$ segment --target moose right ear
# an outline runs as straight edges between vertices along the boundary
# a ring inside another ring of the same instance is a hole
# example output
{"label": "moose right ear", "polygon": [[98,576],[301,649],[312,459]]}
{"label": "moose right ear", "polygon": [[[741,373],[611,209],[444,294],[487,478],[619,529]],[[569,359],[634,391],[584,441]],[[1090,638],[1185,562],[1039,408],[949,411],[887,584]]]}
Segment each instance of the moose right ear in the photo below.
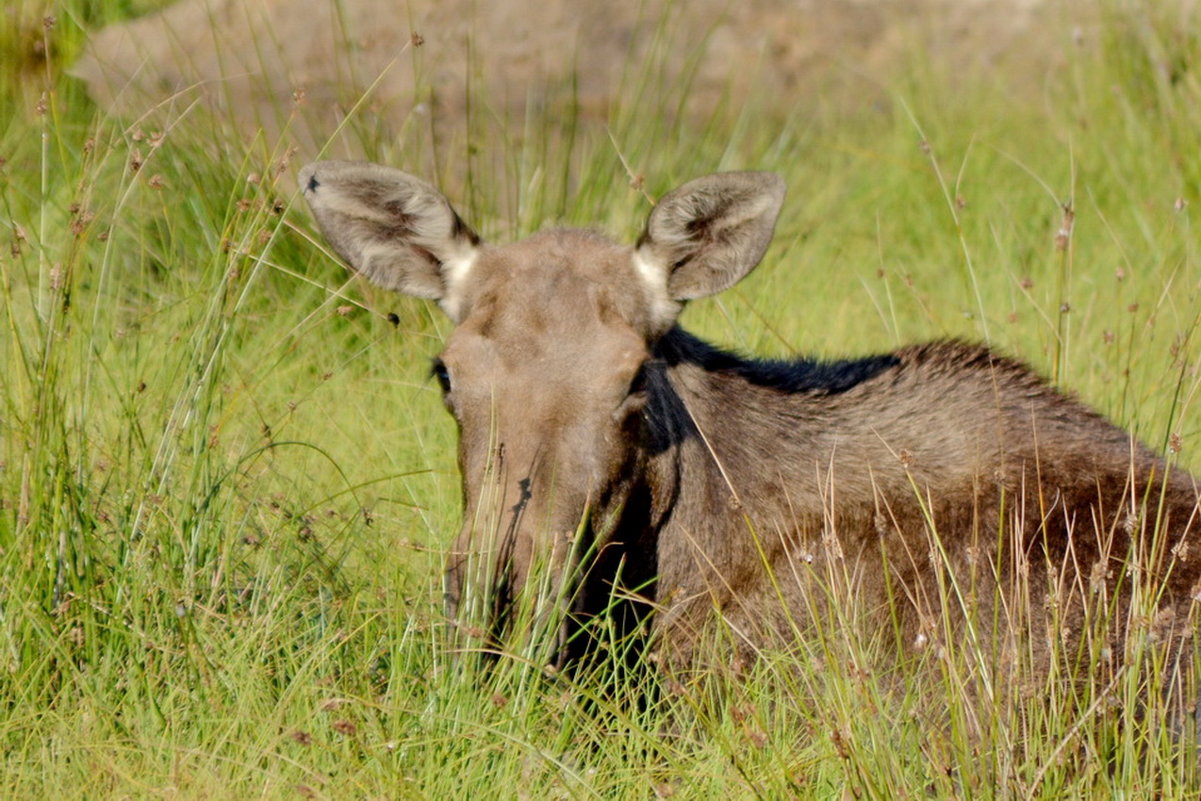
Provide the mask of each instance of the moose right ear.
{"label": "moose right ear", "polygon": [[715,294],[735,284],[757,265],[768,247],[785,194],[785,182],[780,176],[765,172],[726,172],[695,179],[663,197],[651,212],[645,231],[637,245],[637,253],[644,277],[669,299],[678,302]]}
{"label": "moose right ear", "polygon": [[479,251],[480,238],[463,223],[444,196],[431,185],[402,171],[367,162],[324,161],[306,165],[299,173],[301,188],[325,237],[333,248],[351,267],[377,285],[417,297],[439,300],[443,309],[457,322],[463,283]]}

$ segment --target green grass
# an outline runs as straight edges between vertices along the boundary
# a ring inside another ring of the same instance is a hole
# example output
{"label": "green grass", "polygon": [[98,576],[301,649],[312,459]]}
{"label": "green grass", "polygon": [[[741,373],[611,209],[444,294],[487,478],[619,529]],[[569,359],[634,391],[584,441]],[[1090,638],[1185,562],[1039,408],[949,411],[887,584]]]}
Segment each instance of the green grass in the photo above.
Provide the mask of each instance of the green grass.
{"label": "green grass", "polygon": [[[1063,681],[1040,681],[985,715],[971,647],[901,660],[842,620],[830,620],[795,653],[677,683],[652,673],[636,688],[589,675],[551,678],[515,653],[493,661],[462,653],[440,612],[440,550],[459,527],[453,429],[426,370],[448,325],[433,306],[352,283],[319,243],[294,190],[295,167],[317,153],[289,154],[289,139],[249,141],[199,112],[129,127],[97,110],[64,71],[98,18],[91,3],[62,2],[48,31],[36,4],[20,3],[0,46],[0,554],[0,787],[5,798],[390,798],[1031,797],[1196,797],[1201,781],[1187,742],[1169,735],[1162,710],[1140,708],[1139,677],[1158,676],[1153,647],[1111,685],[1101,664],[1085,668],[1082,691]],[[438,148],[442,186],[480,232],[499,241],[557,222],[593,225],[632,239],[650,206],[629,172],[655,197],[693,176],[720,169],[759,168],[782,172],[791,190],[773,247],[761,268],[739,287],[686,311],[685,325],[721,343],[763,353],[853,354],[944,335],[984,339],[1030,363],[1190,469],[1201,470],[1197,323],[1201,316],[1201,240],[1192,222],[1201,203],[1201,24],[1117,0],[1097,4],[1098,35],[1073,45],[1034,97],[1015,94],[992,76],[954,75],[918,56],[877,99],[784,107],[754,96],[699,123],[640,111],[682,92],[633,67],[605,130],[559,109],[513,122],[477,111],[470,140],[427,141],[418,129],[395,142],[354,118],[345,129],[373,156],[410,168]],[[630,696],[647,684],[662,685],[642,704]]]}

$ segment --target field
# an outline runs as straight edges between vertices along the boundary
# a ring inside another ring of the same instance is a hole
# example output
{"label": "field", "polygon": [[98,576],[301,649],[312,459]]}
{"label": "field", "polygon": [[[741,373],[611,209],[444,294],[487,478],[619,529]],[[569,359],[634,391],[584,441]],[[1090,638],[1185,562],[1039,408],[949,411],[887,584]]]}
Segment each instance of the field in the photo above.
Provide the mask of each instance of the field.
{"label": "field", "polygon": [[[492,661],[458,653],[441,605],[441,552],[460,525],[453,428],[428,367],[450,325],[432,304],[387,294],[352,279],[321,243],[295,186],[296,169],[318,153],[292,151],[288,132],[246,140],[222,120],[185,107],[135,120],[106,116],[66,72],[104,4],[63,0],[43,26],[40,3],[16,2],[0,35],[0,716],[0,796],[7,798],[951,798],[1197,797],[1201,784],[1192,735],[1176,735],[1140,689],[1158,670],[1154,648],[1129,654],[1130,668],[1073,684],[1031,676],[1018,701],[993,708],[964,686],[979,665],[966,647],[896,662],[832,624],[801,659],[772,659],[679,684],[651,672],[629,682],[600,675],[551,676],[516,652]],[[1097,26],[1062,43],[1062,59],[1036,86],[1013,87],[986,71],[960,73],[916,52],[871,101],[774,103],[770,96],[729,97],[705,118],[644,109],[683,107],[688,87],[632,70],[602,125],[553,107],[514,120],[471,105],[462,136],[435,141],[417,127],[384,134],[364,110],[330,137],[351,138],[365,155],[435,180],[485,238],[508,241],[550,224],[590,225],[632,241],[655,198],[691,177],[723,169],[771,169],[785,175],[790,195],[764,264],[740,286],[685,311],[684,326],[722,345],[762,354],[856,355],[941,336],[983,340],[1025,361],[1188,469],[1201,473],[1201,237],[1191,222],[1201,208],[1201,19],[1170,3],[1087,0]]]}

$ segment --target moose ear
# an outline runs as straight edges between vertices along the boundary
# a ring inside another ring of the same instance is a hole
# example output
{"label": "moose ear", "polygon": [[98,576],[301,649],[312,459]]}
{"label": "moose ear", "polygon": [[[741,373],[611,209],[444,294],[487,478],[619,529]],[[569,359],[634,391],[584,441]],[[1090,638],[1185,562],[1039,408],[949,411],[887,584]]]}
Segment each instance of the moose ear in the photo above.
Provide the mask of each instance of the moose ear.
{"label": "moose ear", "polygon": [[438,300],[452,318],[457,318],[462,284],[478,253],[480,238],[463,223],[444,196],[428,183],[396,169],[364,162],[324,161],[306,165],[299,174],[300,185],[324,236],[333,248],[351,267],[377,285],[413,296]]}
{"label": "moose ear", "polygon": [[641,273],[650,279],[665,281],[667,297],[675,301],[683,301],[715,294],[735,284],[757,265],[768,247],[785,193],[785,182],[780,176],[765,172],[731,172],[711,175],[690,181],[662,198],[651,212],[646,228],[636,247]]}

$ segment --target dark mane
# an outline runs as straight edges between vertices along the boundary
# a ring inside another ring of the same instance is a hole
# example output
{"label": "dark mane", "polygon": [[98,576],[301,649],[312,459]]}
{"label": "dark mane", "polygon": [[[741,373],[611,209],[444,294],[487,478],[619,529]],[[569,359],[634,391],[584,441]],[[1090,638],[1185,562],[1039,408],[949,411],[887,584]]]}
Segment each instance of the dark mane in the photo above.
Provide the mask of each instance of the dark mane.
{"label": "dark mane", "polygon": [[786,393],[809,393],[821,395],[833,395],[845,392],[901,362],[897,355],[887,354],[847,360],[832,361],[747,358],[713,346],[676,326],[669,331],[655,344],[655,356],[670,366],[686,363],[695,364],[707,371],[732,374],[753,384],[774,389]]}

